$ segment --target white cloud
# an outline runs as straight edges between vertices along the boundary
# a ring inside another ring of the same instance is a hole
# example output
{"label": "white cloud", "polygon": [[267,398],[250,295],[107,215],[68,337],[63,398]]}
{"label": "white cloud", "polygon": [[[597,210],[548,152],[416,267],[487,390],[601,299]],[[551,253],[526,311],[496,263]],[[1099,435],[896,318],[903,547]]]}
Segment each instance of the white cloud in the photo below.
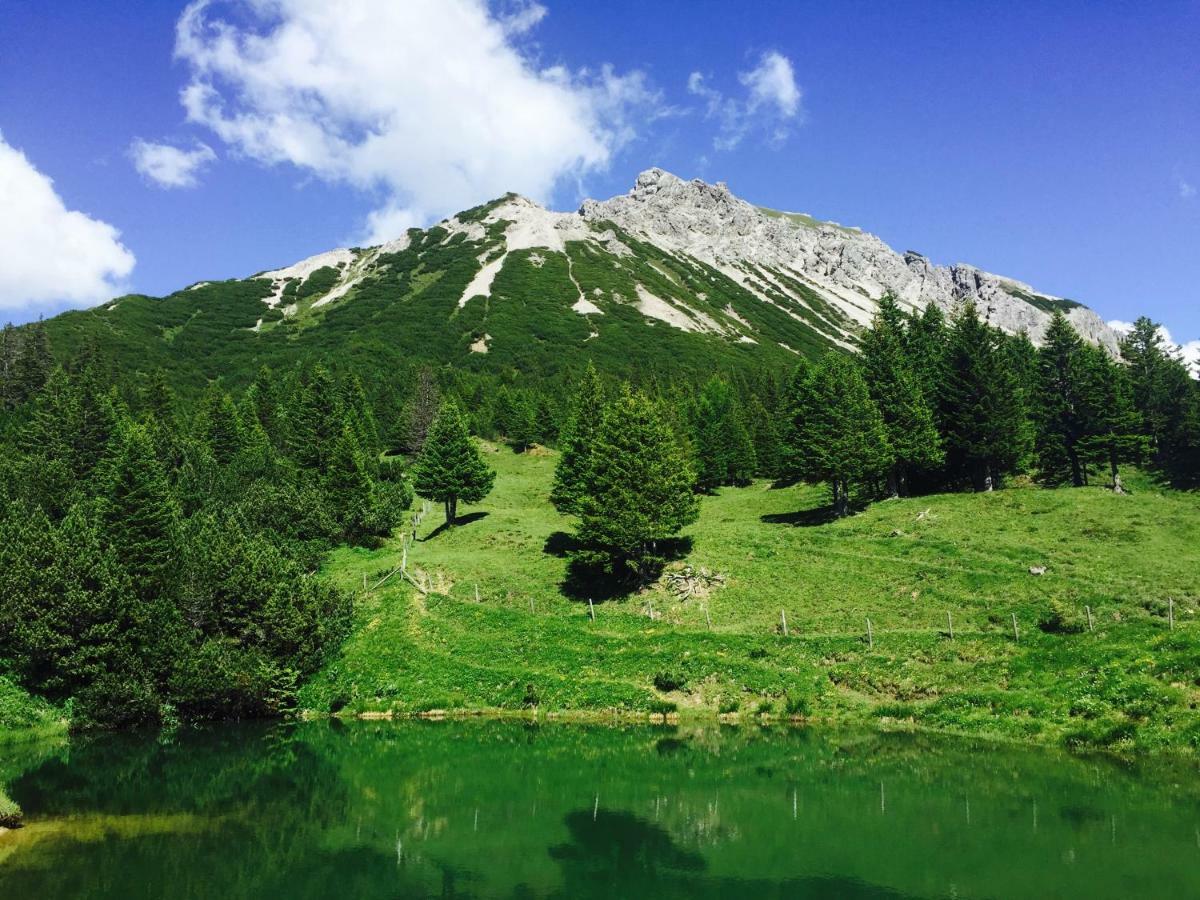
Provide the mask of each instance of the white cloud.
{"label": "white cloud", "polygon": [[764,106],[774,106],[783,118],[793,118],[800,109],[801,92],[795,81],[792,64],[788,58],[774,51],[763,55],[759,65],[750,71],[739,74],[739,81],[750,90],[748,110],[752,113]]}
{"label": "white cloud", "polygon": [[1180,356],[1194,376],[1200,378],[1200,340],[1193,340],[1180,345]]}
{"label": "white cloud", "polygon": [[196,187],[198,174],[218,157],[208,144],[197,143],[191,150],[183,150],[169,144],[157,144],[138,138],[129,146],[134,168],[161,187]]}
{"label": "white cloud", "polygon": [[795,81],[793,66],[788,58],[773,50],[763,54],[757,66],[738,74],[738,80],[747,91],[743,99],[730,98],[709,85],[706,76],[700,72],[692,72],[687,83],[688,92],[705,100],[705,117],[717,121],[720,131],[714,139],[714,148],[718,150],[733,150],[754,130],[765,130],[769,146],[779,146],[788,138],[790,124],[801,117],[802,91]]}
{"label": "white cloud", "polygon": [[548,12],[547,8],[535,0],[512,0],[500,8],[499,20],[507,34],[518,35],[528,32],[543,20]]}
{"label": "white cloud", "polygon": [[137,139],[132,144],[129,152],[137,170],[160,187],[167,188],[183,188],[194,187],[197,183],[197,176],[205,167],[216,160],[216,153],[207,145],[199,142],[189,151],[174,146]]}
{"label": "white cloud", "polygon": [[1195,186],[1181,177],[1177,179],[1178,192],[1181,199],[1190,199],[1196,196],[1197,191]]}
{"label": "white cloud", "polygon": [[0,135],[0,194],[4,206],[0,227],[0,309],[29,311],[64,304],[75,306],[90,305],[118,294],[136,262],[132,253],[120,243],[118,229],[78,211],[69,210],[54,189],[52,180],[37,170],[22,152],[6,143]]}
{"label": "white cloud", "polygon": [[176,55],[190,67],[192,77],[180,95],[189,120],[209,128],[236,152],[267,165],[291,164],[329,182],[343,183],[378,194],[380,207],[369,217],[367,238],[377,240],[396,236],[392,229],[451,213],[512,190],[546,202],[560,184],[606,167],[616,151],[635,134],[637,122],[658,110],[658,97],[639,72],[619,76],[610,69],[573,72],[563,67],[540,69],[512,43],[545,15],[540,3],[509,3],[507,18],[498,18],[483,0],[408,0],[402,3],[380,3],[373,0],[230,0],[222,16],[214,0],[197,0],[187,7],[177,25]]}
{"label": "white cloud", "polygon": [[1113,319],[1107,322],[1108,326],[1119,335],[1123,337],[1129,334],[1133,329],[1134,323],[1122,320]]}
{"label": "white cloud", "polygon": [[[1176,343],[1170,331],[1165,326],[1159,325],[1158,334],[1165,345],[1180,359],[1186,364],[1193,375],[1200,377],[1200,340],[1187,341],[1181,344]],[[1120,335],[1124,336],[1131,332],[1134,326],[1131,322],[1120,320],[1111,320],[1106,324]]]}

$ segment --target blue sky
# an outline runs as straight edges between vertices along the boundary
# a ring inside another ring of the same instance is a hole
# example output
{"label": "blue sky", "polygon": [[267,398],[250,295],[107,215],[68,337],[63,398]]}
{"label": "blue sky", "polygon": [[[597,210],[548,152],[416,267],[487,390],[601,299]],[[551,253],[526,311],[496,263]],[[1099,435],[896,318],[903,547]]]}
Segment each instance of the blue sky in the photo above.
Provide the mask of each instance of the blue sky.
{"label": "blue sky", "polygon": [[199,279],[242,276],[336,246],[386,236],[515,188],[561,208],[627,191],[638,171],[656,164],[687,177],[722,180],[746,200],[861,226],[899,249],[917,249],[940,263],[966,261],[1087,303],[1109,320],[1152,315],[1182,343],[1200,335],[1200,3],[979,3],[625,2],[386,0],[234,0],[199,4],[177,32],[185,3],[2,0],[0,27],[0,203],[19,211],[0,226],[0,267],[0,317],[20,321],[62,308],[99,302],[115,289],[164,294]]}

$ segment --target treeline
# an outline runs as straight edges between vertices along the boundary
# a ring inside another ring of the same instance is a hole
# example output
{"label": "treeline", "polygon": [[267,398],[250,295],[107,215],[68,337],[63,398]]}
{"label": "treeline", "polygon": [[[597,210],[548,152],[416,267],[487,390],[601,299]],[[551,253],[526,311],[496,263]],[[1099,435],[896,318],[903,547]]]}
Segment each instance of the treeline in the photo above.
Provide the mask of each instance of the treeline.
{"label": "treeline", "polygon": [[1114,490],[1121,491],[1120,467],[1128,462],[1153,470],[1174,487],[1187,488],[1200,484],[1200,388],[1149,319],[1140,319],[1122,344],[1120,360],[1081,339],[1061,312],[1052,318],[1042,347],[989,326],[972,304],[965,304],[949,322],[937,307],[905,315],[891,297],[885,297],[872,327],[862,336],[859,356],[831,353],[814,364],[803,359],[778,393],[771,413],[757,396],[739,397],[720,379],[706,385],[694,407],[691,432],[700,488],[744,483],[755,473],[780,480],[828,483],[835,513],[845,515],[854,500],[961,489],[988,490],[1017,475],[1030,475],[1049,485],[1086,485],[1101,473]]}
{"label": "treeline", "polygon": [[277,377],[264,370],[238,402],[215,386],[185,412],[162,377],[151,376],[128,401],[98,358],[87,356],[69,369],[55,368],[5,419],[6,444],[0,464],[0,667],[34,693],[71,704],[75,724],[125,725],[144,722],[274,715],[290,707],[300,679],[315,670],[347,633],[351,620],[351,597],[314,573],[326,551],[336,543],[369,541],[390,533],[411,501],[411,488],[381,455],[380,431],[357,379],[336,377],[318,365]]}

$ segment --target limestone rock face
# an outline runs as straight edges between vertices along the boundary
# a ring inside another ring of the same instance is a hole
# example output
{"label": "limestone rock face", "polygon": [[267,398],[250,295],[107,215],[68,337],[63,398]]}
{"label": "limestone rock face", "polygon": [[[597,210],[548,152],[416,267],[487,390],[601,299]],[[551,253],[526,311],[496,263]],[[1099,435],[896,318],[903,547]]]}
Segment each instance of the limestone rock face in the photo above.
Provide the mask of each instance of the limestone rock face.
{"label": "limestone rock face", "polygon": [[938,266],[914,250],[899,254],[875,235],[803,215],[758,208],[734,196],[723,183],[709,184],[699,180],[686,181],[655,167],[640,174],[630,193],[604,201],[585,200],[578,214],[594,223],[611,222],[629,234],[671,252],[689,255],[715,267],[740,283],[761,274],[764,267],[782,273],[817,292],[854,326],[868,325],[884,292],[892,292],[904,308],[923,308],[932,303],[949,312],[962,301],[973,300],[991,323],[1010,333],[1026,332],[1035,343],[1041,342],[1053,311],[1060,308],[1083,337],[1116,353],[1118,337],[1094,311],[1068,300],[1038,292],[1028,285],[966,265]]}

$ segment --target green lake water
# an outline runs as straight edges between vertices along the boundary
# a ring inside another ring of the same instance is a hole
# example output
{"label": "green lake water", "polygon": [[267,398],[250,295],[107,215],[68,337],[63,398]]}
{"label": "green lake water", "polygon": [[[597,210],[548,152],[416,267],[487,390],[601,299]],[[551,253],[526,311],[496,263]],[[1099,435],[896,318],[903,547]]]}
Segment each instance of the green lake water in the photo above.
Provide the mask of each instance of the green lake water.
{"label": "green lake water", "polygon": [[0,898],[223,898],[590,897],[905,898],[1200,898],[1200,774],[1183,764],[1117,762],[926,737],[831,733],[814,729],[597,727],[472,721],[234,726],[178,733],[94,738],[55,748],[0,749],[8,792],[25,810],[27,827],[0,836]]}

